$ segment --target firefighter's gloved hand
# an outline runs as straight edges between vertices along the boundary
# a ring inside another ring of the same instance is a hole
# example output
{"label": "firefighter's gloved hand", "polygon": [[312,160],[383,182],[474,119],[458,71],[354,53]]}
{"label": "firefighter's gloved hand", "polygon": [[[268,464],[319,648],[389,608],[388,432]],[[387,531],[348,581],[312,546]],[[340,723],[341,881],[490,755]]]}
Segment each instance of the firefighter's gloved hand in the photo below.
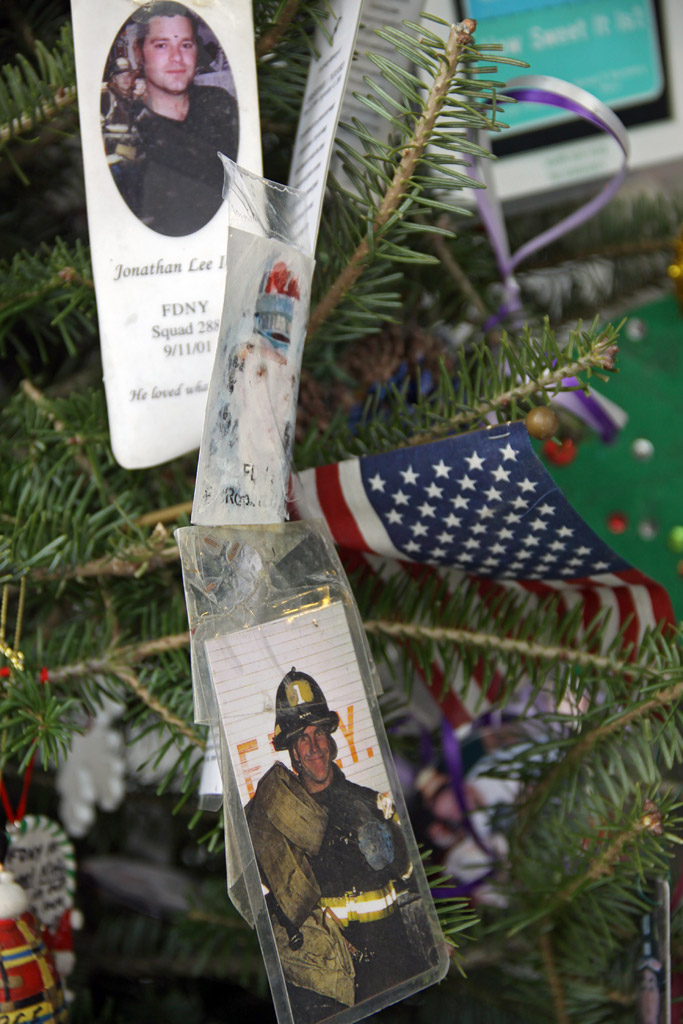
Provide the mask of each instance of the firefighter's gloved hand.
{"label": "firefighter's gloved hand", "polygon": [[394,803],[390,792],[377,793],[377,807],[382,813],[385,820],[391,819],[395,813]]}

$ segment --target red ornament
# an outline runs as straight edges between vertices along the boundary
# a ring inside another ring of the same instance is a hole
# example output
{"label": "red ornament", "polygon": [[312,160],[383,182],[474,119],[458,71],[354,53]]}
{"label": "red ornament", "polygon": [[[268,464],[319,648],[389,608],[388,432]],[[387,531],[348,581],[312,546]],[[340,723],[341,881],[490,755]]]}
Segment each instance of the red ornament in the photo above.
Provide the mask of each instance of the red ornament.
{"label": "red ornament", "polygon": [[559,444],[551,439],[547,440],[543,446],[542,451],[546,458],[554,464],[560,466],[570,464],[576,457],[578,453],[577,447],[571,438],[566,438]]}
{"label": "red ornament", "polygon": [[607,518],[606,524],[611,533],[620,534],[625,532],[628,526],[628,517],[622,512],[617,511],[610,514]]}

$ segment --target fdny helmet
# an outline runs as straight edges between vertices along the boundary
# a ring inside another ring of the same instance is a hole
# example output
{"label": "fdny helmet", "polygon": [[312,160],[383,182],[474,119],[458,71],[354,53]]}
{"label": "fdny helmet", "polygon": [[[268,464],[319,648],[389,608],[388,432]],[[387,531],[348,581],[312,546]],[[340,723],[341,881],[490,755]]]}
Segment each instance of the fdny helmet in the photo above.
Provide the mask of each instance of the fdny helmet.
{"label": "fdny helmet", "polygon": [[339,717],[336,711],[330,711],[324,695],[319,685],[313,677],[292,667],[279,684],[276,696],[276,717],[273,744],[274,748],[279,751],[284,750],[311,725],[321,725],[331,733],[339,727]]}

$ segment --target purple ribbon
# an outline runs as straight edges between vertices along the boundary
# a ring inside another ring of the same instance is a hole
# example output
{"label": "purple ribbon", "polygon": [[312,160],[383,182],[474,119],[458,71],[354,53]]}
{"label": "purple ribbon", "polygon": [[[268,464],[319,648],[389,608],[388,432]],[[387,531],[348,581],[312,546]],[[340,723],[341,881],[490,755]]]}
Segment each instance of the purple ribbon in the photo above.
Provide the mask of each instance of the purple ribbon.
{"label": "purple ribbon", "polygon": [[[475,192],[480,215],[492,245],[503,283],[504,298],[497,312],[486,321],[484,329],[489,330],[511,314],[518,313],[522,307],[519,285],[514,276],[514,269],[527,257],[591,218],[613,198],[625,179],[630,146],[625,126],[613,111],[586,90],[565,81],[548,76],[526,75],[509,80],[504,94],[519,101],[534,102],[563,108],[611,135],[622,151],[622,161],[619,169],[598,194],[569,215],[521,246],[514,254],[510,253],[509,242],[501,205],[496,196],[487,161],[476,161],[473,168],[486,188]],[[577,390],[567,402],[558,395],[556,399],[597,430],[604,441],[612,441],[618,429],[618,425],[596,398]],[[580,385],[576,378],[568,378],[562,382],[567,387]]]}
{"label": "purple ribbon", "polygon": [[[563,379],[563,385],[567,387],[577,387],[575,391],[558,392],[552,399],[553,404],[562,406],[584,421],[599,434],[604,443],[609,443],[614,440],[626,419],[626,414],[621,415],[618,419],[601,404],[601,397],[595,393],[588,395],[581,389],[581,385],[576,377]],[[615,406],[615,412],[621,414],[622,410]]]}
{"label": "purple ribbon", "polygon": [[[608,107],[587,91],[570,83],[547,76],[527,75],[514,78],[506,85],[505,94],[517,100],[561,107],[610,134],[622,150],[622,160],[620,168],[597,195],[555,225],[526,242],[509,260],[509,273],[530,254],[547,245],[591,218],[613,198],[623,183],[627,172],[627,163],[630,147],[626,128],[618,117]],[[495,239],[491,238],[495,248]]]}
{"label": "purple ribbon", "polygon": [[604,104],[585,90],[568,82],[548,76],[527,75],[514,78],[506,85],[505,94],[513,99],[561,107],[607,132],[615,139],[622,151],[622,162],[618,171],[598,194],[571,214],[524,244],[514,254],[510,253],[508,238],[500,202],[496,197],[487,161],[477,161],[474,166],[486,188],[476,191],[478,207],[493,247],[506,291],[505,303],[510,312],[520,308],[519,289],[512,276],[514,269],[528,256],[588,220],[611,200],[621,186],[626,175],[630,147],[626,129],[618,117]]}
{"label": "purple ribbon", "polygon": [[495,855],[474,826],[470,816],[470,810],[464,786],[465,778],[460,744],[454,730],[444,718],[442,722],[442,734],[443,754],[451,784],[463,817],[463,823],[472,838],[486,856],[491,860],[495,859]]}

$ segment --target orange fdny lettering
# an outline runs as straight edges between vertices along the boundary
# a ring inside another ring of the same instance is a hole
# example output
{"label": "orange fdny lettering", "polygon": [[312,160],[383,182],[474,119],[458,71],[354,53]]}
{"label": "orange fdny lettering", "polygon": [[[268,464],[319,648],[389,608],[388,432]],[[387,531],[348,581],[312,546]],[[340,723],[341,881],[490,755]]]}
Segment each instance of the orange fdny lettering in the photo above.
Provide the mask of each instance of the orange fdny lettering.
{"label": "orange fdny lettering", "polygon": [[[244,776],[248,793],[250,800],[254,795],[255,791],[252,779],[253,772],[249,769],[247,762],[247,755],[258,748],[258,742],[255,738],[236,745],[239,760]],[[260,765],[253,769],[255,773],[260,771]]]}
{"label": "orange fdny lettering", "polygon": [[354,708],[351,704],[347,709],[347,718],[348,724],[347,726],[339,715],[339,724],[343,734],[348,744],[352,759],[352,763],[357,763],[359,759],[355,745],[353,732],[354,726]]}

